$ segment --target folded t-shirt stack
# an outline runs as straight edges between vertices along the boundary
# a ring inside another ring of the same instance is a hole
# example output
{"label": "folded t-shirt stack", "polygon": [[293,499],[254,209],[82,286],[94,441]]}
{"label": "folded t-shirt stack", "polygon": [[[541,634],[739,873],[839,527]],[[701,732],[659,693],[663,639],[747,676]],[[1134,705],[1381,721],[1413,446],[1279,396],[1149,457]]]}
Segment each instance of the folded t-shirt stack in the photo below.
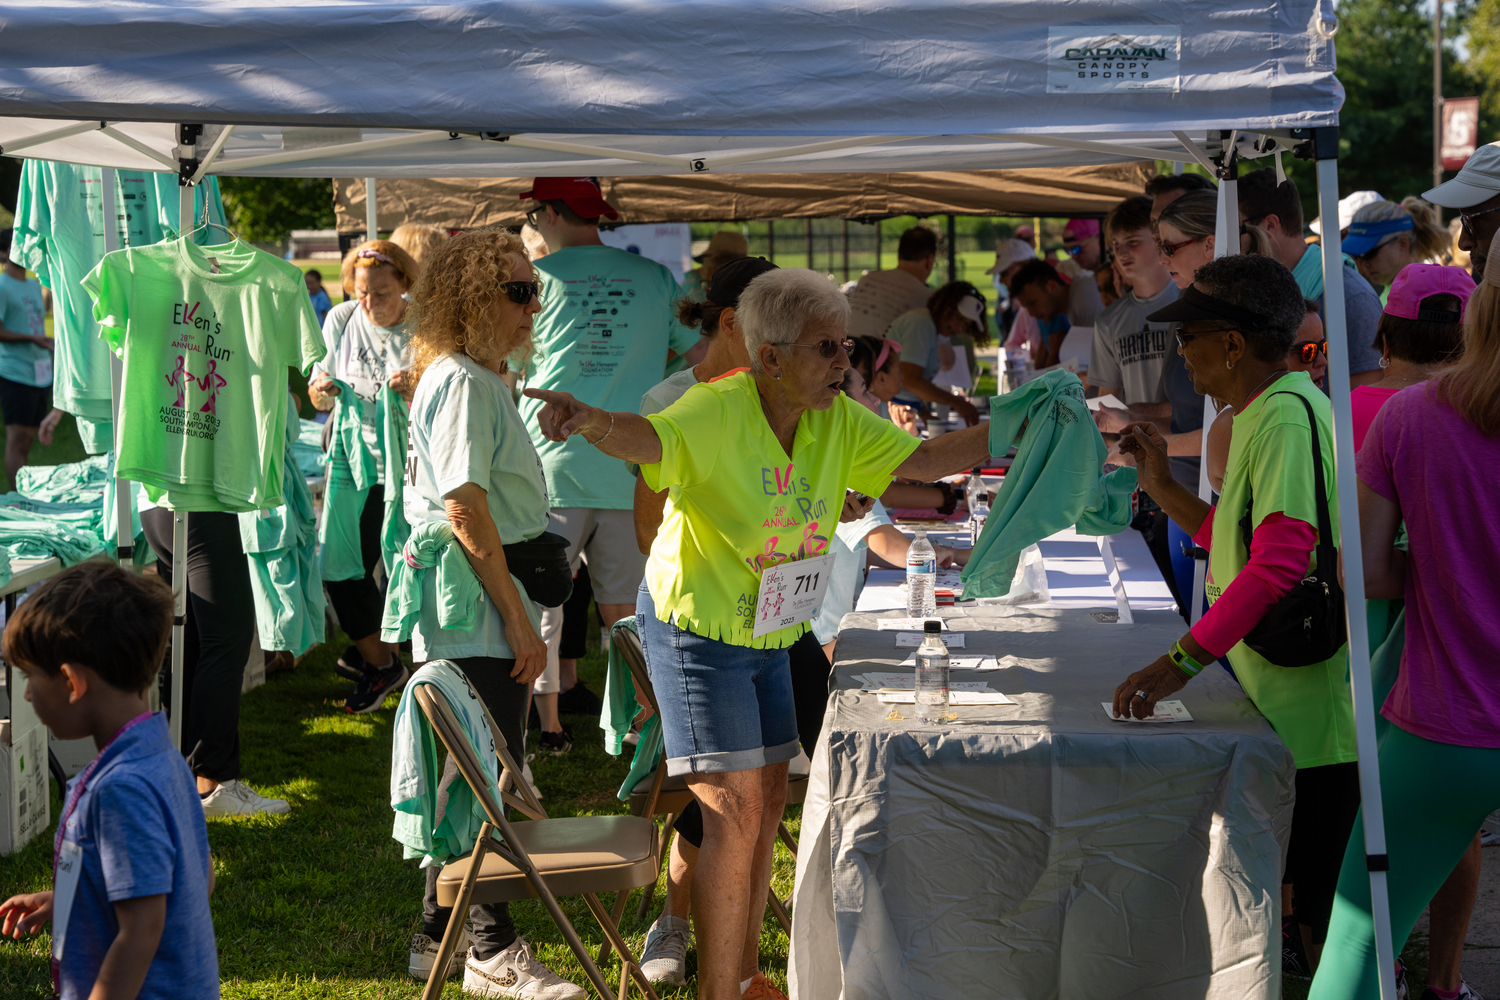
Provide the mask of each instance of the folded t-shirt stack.
{"label": "folded t-shirt stack", "polygon": [[[0,506],[32,514],[41,519],[56,519],[70,526],[91,532],[98,538],[98,550],[113,553],[115,548],[113,455],[107,452],[78,462],[54,466],[24,466],[17,472],[17,491],[0,496]],[[132,512],[134,562],[138,567],[154,560],[154,554],[145,540],[139,521],[139,509],[149,504],[140,485],[135,483]],[[68,562],[61,552],[56,552],[59,557]]]}
{"label": "folded t-shirt stack", "polygon": [[81,502],[101,500],[111,473],[111,459],[109,454],[99,454],[78,462],[52,466],[24,466],[18,470],[15,479],[16,492],[35,500]]}

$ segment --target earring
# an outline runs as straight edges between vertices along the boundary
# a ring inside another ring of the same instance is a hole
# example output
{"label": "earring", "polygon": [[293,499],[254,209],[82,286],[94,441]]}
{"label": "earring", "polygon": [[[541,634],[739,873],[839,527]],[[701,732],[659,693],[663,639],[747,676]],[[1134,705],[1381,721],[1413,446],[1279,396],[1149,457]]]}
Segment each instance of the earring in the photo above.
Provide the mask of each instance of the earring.
{"label": "earring", "polygon": [[1226,370],[1232,370],[1234,366],[1232,362],[1226,359]]}
{"label": "earring", "polygon": [[781,373],[776,373],[772,375],[774,379],[779,380],[783,377]]}
{"label": "earring", "polygon": [[1389,364],[1389,359],[1386,357],[1382,357],[1379,362],[1379,367],[1383,369],[1387,368]]}

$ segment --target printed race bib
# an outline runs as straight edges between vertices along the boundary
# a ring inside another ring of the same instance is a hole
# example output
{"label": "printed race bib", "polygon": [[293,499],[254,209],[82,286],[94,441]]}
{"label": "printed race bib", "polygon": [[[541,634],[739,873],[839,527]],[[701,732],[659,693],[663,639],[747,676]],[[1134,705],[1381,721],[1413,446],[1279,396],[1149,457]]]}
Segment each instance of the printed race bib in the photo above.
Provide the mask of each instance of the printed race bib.
{"label": "printed race bib", "polygon": [[58,853],[54,889],[52,933],[52,958],[59,961],[63,956],[71,910],[81,876],[82,866],[82,849],[75,841],[64,840]]}
{"label": "printed race bib", "polygon": [[758,638],[766,634],[808,621],[817,613],[827,592],[834,564],[834,553],[777,564],[763,571],[755,609],[753,637]]}
{"label": "printed race bib", "polygon": [[53,379],[53,362],[50,356],[46,358],[34,361],[34,367],[35,385],[40,386],[50,385]]}

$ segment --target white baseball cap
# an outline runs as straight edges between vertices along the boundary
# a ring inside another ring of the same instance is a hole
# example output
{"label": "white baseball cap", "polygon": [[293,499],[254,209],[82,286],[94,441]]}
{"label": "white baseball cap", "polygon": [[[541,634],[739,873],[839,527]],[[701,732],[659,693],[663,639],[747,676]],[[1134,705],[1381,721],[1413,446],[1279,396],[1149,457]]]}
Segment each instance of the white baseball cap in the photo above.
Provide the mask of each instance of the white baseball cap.
{"label": "white baseball cap", "polygon": [[1479,146],[1455,177],[1425,192],[1423,198],[1443,208],[1463,209],[1475,206],[1500,194],[1500,142]]}
{"label": "white baseball cap", "polygon": [[[1355,214],[1362,208],[1374,203],[1385,200],[1380,194],[1372,190],[1360,190],[1352,193],[1338,202],[1339,228],[1340,232],[1347,229],[1353,221]],[[1314,233],[1321,235],[1321,216],[1312,222],[1309,227]]]}
{"label": "white baseball cap", "polygon": [[1034,250],[1028,243],[1016,238],[1012,238],[997,244],[995,265],[985,273],[1000,275],[1013,266],[1036,257]]}

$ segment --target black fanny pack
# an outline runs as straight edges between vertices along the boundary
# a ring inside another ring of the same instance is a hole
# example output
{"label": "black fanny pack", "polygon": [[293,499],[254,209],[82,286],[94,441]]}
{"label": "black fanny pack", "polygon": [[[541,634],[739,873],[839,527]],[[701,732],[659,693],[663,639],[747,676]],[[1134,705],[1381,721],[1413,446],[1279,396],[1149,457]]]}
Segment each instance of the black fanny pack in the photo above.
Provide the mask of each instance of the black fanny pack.
{"label": "black fanny pack", "polygon": [[573,587],[573,576],[567,555],[568,539],[555,533],[545,531],[535,538],[503,546],[507,564],[511,573],[521,582],[531,600],[543,607],[557,607],[563,605],[571,595]]}
{"label": "black fanny pack", "polygon": [[[1280,599],[1244,639],[1246,646],[1275,665],[1286,667],[1308,666],[1328,660],[1345,644],[1347,637],[1344,594],[1337,577],[1337,555],[1333,538],[1315,417],[1307,399],[1295,393],[1285,393],[1299,400],[1307,411],[1310,424],[1319,535],[1314,565],[1309,574]],[[1251,498],[1247,498],[1247,509],[1239,524],[1248,555],[1253,535]]]}

